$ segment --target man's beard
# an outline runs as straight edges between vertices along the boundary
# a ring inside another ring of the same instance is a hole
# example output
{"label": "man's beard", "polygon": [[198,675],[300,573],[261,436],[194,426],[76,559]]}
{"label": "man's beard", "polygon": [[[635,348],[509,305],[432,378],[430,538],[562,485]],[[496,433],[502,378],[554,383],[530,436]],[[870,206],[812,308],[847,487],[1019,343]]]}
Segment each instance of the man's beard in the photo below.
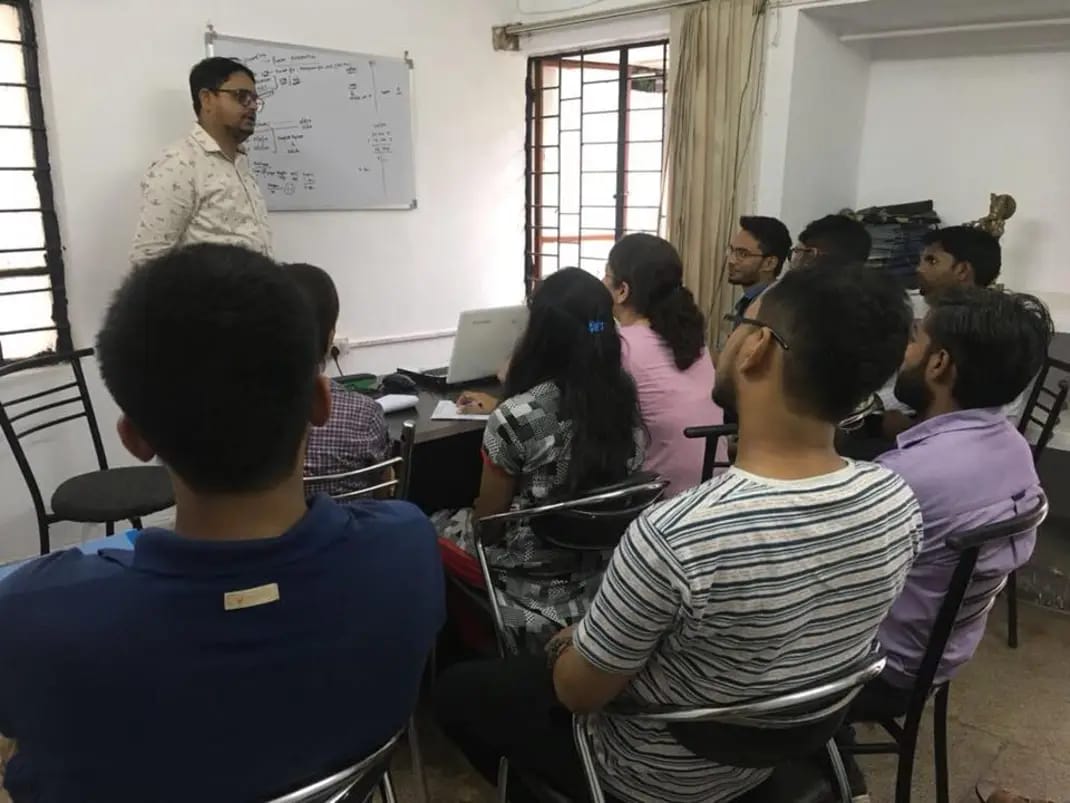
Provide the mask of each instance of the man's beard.
{"label": "man's beard", "polygon": [[929,407],[932,401],[932,394],[924,380],[924,374],[926,361],[924,359],[919,365],[900,370],[894,386],[894,395],[901,402],[922,415]]}
{"label": "man's beard", "polygon": [[735,385],[726,371],[723,376],[719,374],[716,380],[712,393],[712,400],[724,411],[738,414],[737,405],[737,397]]}

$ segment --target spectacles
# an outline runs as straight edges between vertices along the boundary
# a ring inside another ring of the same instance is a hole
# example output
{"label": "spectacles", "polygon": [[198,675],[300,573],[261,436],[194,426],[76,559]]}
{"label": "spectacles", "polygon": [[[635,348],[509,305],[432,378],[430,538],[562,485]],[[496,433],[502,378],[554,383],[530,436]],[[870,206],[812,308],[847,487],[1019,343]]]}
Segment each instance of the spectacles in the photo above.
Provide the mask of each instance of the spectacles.
{"label": "spectacles", "polygon": [[725,251],[725,257],[733,257],[739,260],[750,258],[764,258],[767,254],[756,252],[752,252],[742,248],[739,248],[728,246]]}
{"label": "spectacles", "polygon": [[741,317],[737,320],[739,324],[748,324],[760,328],[768,330],[773,338],[784,351],[791,350],[786,340],[768,324],[753,318]]}
{"label": "spectacles", "polygon": [[239,104],[245,107],[255,107],[257,111],[263,110],[264,104],[264,99],[258,96],[255,91],[244,89],[233,89],[221,88],[213,91],[229,94],[234,97]]}
{"label": "spectacles", "polygon": [[811,247],[797,246],[792,248],[790,253],[793,261],[798,259],[799,257],[808,256],[817,256],[822,252],[816,247]]}

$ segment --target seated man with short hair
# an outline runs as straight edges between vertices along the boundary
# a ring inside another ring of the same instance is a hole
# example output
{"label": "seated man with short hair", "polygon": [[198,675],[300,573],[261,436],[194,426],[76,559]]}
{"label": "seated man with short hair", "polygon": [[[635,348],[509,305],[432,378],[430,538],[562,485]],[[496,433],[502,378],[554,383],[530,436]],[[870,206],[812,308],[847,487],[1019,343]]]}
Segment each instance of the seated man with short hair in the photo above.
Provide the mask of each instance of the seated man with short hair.
{"label": "seated man with short hair", "polygon": [[292,279],[267,258],[235,246],[199,245],[170,252],[131,271],[113,299],[97,343],[103,380],[121,409],[119,436],[131,453],[144,462],[158,456],[172,474],[177,510],[174,532],[146,528],[129,550],[87,555],[72,549],[35,560],[0,583],[0,731],[18,743],[4,782],[15,801],[211,802],[264,801],[367,757],[405,724],[414,707],[424,666],[444,617],[443,575],[434,530],[418,509],[401,502],[365,502],[343,507],[322,496],[306,504],[301,473],[308,427],[328,419],[330,395],[320,371],[321,347],[312,311]]}
{"label": "seated man with short hair", "polygon": [[[330,385],[331,397],[331,414],[324,425],[312,427],[309,433],[304,468],[305,477],[318,477],[342,474],[371,466],[386,459],[390,447],[388,430],[383,409],[374,399],[332,381]],[[282,266],[307,296],[316,316],[319,330],[322,359],[326,362],[334,340],[339,314],[339,299],[333,280],[323,269],[304,263],[293,263]],[[307,484],[306,492],[338,495],[360,490],[382,479],[364,475],[354,478],[335,480],[323,480]]]}
{"label": "seated man with short hair", "polygon": [[[862,714],[897,716],[905,713],[909,695],[941,603],[959,556],[945,544],[949,535],[1009,519],[1032,510],[1041,491],[1030,446],[1000,408],[1018,396],[1042,366],[1054,329],[1044,303],[1033,297],[965,286],[949,289],[931,299],[929,314],[916,327],[896,380],[895,395],[919,412],[920,422],[898,437],[897,448],[879,457],[878,462],[903,477],[921,504],[925,533],[922,550],[910,571],[907,584],[880,629],[879,638],[889,657],[886,671],[858,699],[854,709]],[[1034,548],[1035,531],[984,548],[979,556],[968,598],[1003,583],[1009,573],[1026,563]],[[983,635],[987,618],[984,614],[957,627],[948,642],[935,682],[947,680],[972,657]]]}
{"label": "seated man with short hair", "polygon": [[[576,799],[586,799],[583,769],[571,738],[568,712],[598,712],[622,694],[641,703],[686,706],[728,704],[789,691],[834,677],[864,659],[873,648],[877,628],[901,590],[920,541],[921,519],[917,503],[902,478],[879,466],[839,458],[833,444],[835,426],[893,370],[907,342],[911,313],[904,291],[887,274],[843,264],[790,271],[752,304],[722,351],[714,400],[740,413],[739,457],[728,472],[641,515],[622,538],[591,609],[577,627],[561,632],[550,645],[552,671],[542,655],[461,665],[443,674],[437,686],[436,711],[444,729],[482,773],[493,779],[500,754]],[[766,781],[771,771],[722,765],[690,753],[663,725],[602,715],[591,722],[599,778],[614,800],[629,802],[712,803],[731,800]],[[528,800],[510,788],[511,800]]]}
{"label": "seated man with short hair", "polygon": [[796,269],[808,266],[822,258],[830,258],[833,262],[825,264],[846,263],[861,265],[868,260],[872,244],[871,236],[861,222],[842,214],[826,216],[810,223],[799,235],[799,243],[791,250],[791,268]]}

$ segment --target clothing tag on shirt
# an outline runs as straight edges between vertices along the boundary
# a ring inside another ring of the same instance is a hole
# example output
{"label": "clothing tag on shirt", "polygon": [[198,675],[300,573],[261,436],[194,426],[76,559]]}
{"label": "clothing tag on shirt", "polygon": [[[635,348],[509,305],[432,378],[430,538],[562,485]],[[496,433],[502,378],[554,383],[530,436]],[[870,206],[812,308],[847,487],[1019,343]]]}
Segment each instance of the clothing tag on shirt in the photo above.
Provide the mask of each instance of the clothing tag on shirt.
{"label": "clothing tag on shirt", "polygon": [[275,602],[281,599],[277,582],[247,589],[224,593],[224,608],[228,611],[254,607]]}

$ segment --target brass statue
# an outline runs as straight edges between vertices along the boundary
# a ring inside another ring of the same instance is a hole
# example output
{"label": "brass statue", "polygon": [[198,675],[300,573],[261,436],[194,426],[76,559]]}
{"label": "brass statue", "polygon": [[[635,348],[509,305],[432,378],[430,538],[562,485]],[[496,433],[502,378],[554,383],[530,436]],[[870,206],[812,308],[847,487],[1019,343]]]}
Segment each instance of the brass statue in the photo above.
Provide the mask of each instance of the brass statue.
{"label": "brass statue", "polygon": [[1005,230],[1005,222],[1015,214],[1017,207],[1015,199],[1010,194],[998,194],[992,193],[990,197],[990,210],[986,216],[966,225],[983,230],[990,234],[997,239],[1001,238]]}

